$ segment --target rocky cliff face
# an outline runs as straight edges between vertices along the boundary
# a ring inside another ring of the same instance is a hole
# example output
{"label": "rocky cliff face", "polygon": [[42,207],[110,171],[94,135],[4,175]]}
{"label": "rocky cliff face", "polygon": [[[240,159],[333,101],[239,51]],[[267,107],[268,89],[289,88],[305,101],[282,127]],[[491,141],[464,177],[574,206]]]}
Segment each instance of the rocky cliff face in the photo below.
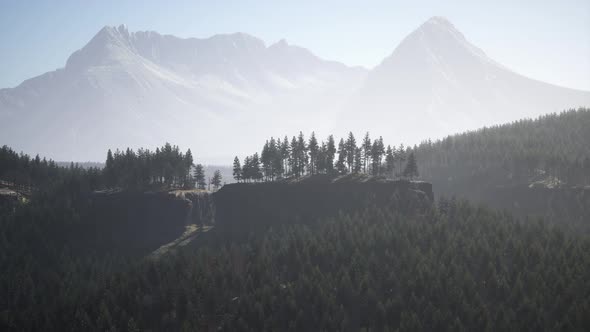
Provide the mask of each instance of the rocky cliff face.
{"label": "rocky cliff face", "polygon": [[431,204],[433,199],[432,185],[424,182],[394,181],[370,179],[357,180],[349,178],[332,179],[328,177],[315,177],[311,179],[292,183],[285,182],[251,183],[240,183],[227,185],[213,195],[217,211],[216,218],[216,228],[225,231],[238,231],[290,222],[311,222],[317,218],[337,216],[340,212],[345,213],[353,213],[369,207],[388,207],[402,211],[423,210]]}
{"label": "rocky cliff face", "polygon": [[215,225],[219,239],[247,236],[251,231],[292,222],[310,223],[319,218],[336,216],[340,213],[355,213],[371,207],[387,207],[404,212],[423,211],[433,202],[432,184],[422,182],[393,181],[370,178],[356,179],[349,177],[334,178],[317,176],[312,178],[294,182],[243,183],[229,184],[213,194],[191,191],[160,192],[156,193],[118,192],[98,192],[91,196],[83,223],[74,226],[70,237],[78,247],[102,251],[117,251],[141,256],[151,252],[162,245],[173,241],[182,235],[188,224]]}
{"label": "rocky cliff face", "polygon": [[90,247],[99,251],[117,251],[131,254],[144,255],[156,249],[164,243],[171,242],[183,233],[186,225],[191,219],[191,202],[183,197],[167,193],[99,192],[90,196],[84,222],[76,226],[72,233],[78,235],[74,241],[79,243],[81,248]]}

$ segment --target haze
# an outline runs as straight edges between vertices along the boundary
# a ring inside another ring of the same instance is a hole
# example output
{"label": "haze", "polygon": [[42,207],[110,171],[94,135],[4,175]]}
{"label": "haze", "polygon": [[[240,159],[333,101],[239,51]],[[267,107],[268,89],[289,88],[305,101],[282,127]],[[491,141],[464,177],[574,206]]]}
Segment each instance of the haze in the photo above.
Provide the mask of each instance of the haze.
{"label": "haze", "polygon": [[76,2],[36,3],[34,12],[28,4],[4,2],[1,13],[2,55],[0,86],[15,88],[0,89],[0,140],[19,150],[60,160],[102,161],[106,149],[147,147],[152,149],[169,140],[194,151],[207,163],[229,164],[234,153],[241,156],[255,148],[267,137],[316,132],[320,138],[332,133],[342,135],[351,130],[360,136],[368,131],[396,144],[416,144],[425,139],[437,139],[451,134],[590,104],[590,37],[590,6],[585,2],[570,1],[556,5],[522,5],[454,3],[443,7],[434,2],[412,7],[393,2],[359,5],[331,2],[320,5],[309,3],[277,6],[269,2],[210,5],[175,2],[174,7],[130,2],[81,4]]}

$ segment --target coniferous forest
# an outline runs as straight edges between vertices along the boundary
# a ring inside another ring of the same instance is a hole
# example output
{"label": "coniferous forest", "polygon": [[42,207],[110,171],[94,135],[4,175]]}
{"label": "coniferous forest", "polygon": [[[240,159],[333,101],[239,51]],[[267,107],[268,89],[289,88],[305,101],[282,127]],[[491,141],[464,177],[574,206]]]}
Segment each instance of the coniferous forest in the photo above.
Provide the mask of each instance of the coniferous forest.
{"label": "coniferous forest", "polygon": [[[266,141],[259,153],[233,160],[234,178],[241,183],[232,187],[303,181],[312,177],[391,178],[403,183],[416,179],[432,181],[437,200],[416,202],[427,198],[392,195],[388,203],[306,220],[287,216],[282,220],[238,220],[241,237],[226,237],[218,224],[178,250],[154,260],[150,253],[159,247],[141,242],[149,224],[138,219],[129,227],[109,219],[116,215],[132,219],[131,210],[159,210],[158,206],[139,205],[145,194],[154,205],[165,198],[167,208],[200,207],[209,193],[215,199],[215,189],[225,190],[220,172],[207,179],[196,157],[168,143],[154,151],[144,150],[107,151],[105,168],[61,167],[54,162],[16,152],[5,146],[0,149],[0,178],[2,185],[22,194],[18,200],[1,200],[0,214],[0,331],[191,331],[210,330],[233,331],[508,331],[590,331],[590,241],[587,216],[588,204],[584,197],[589,173],[587,169],[590,110],[580,109],[467,133],[410,147],[388,145],[368,133],[358,140],[352,133],[338,140],[331,136],[319,141],[314,134]],[[521,215],[508,209],[494,209],[451,196],[490,186],[506,189],[509,184],[551,191],[567,203],[551,214],[536,216]],[[133,203],[107,212],[96,208],[96,200],[120,199]],[[161,219],[158,230],[185,223],[183,215]],[[178,192],[195,192],[191,204]],[[578,190],[574,200],[568,196],[571,188]],[[112,242],[115,234],[121,242]],[[453,187],[464,191],[450,192]]]}

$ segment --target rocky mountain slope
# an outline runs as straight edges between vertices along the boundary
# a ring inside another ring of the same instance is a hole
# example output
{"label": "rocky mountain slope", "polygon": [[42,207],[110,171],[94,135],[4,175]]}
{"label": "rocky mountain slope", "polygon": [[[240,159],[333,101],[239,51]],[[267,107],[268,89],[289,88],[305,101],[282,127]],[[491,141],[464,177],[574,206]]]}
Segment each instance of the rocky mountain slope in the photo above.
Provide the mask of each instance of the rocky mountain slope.
{"label": "rocky mountain slope", "polygon": [[434,16],[413,32],[378,66],[370,71],[319,58],[306,49],[288,44],[283,40],[269,46],[255,37],[242,33],[214,36],[206,39],[182,38],[150,32],[131,32],[124,26],[104,28],[81,49],[70,56],[65,67],[28,80],[15,88],[0,90],[0,141],[28,153],[38,153],[60,160],[103,160],[107,148],[142,147],[152,148],[168,141],[188,148],[206,163],[229,163],[234,155],[249,151],[267,137],[314,130],[320,135],[352,131],[359,134],[369,131],[395,143],[416,143],[422,139],[439,137],[461,131],[590,104],[590,93],[563,88],[526,78],[495,62],[473,45],[446,19]]}

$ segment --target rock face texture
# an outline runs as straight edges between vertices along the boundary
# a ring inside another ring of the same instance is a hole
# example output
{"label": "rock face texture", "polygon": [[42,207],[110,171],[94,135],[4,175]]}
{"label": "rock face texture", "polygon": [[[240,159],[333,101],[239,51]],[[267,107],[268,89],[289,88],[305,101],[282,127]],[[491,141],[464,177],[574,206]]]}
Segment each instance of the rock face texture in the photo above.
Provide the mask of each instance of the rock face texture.
{"label": "rock face texture", "polygon": [[142,256],[156,249],[163,244],[170,242],[179,237],[185,230],[185,226],[190,219],[191,201],[166,192],[156,193],[116,192],[112,193],[94,193],[89,200],[89,205],[86,211],[88,217],[82,218],[85,222],[77,225],[73,232],[79,236],[80,247],[90,247],[100,251],[121,251]]}
{"label": "rock face texture", "polygon": [[433,195],[432,184],[423,182],[395,181],[376,179],[353,179],[349,177],[334,179],[327,177],[314,177],[297,182],[239,183],[226,185],[217,192],[213,194],[217,212],[216,217],[216,228],[225,231],[241,231],[248,228],[252,229],[292,222],[298,222],[307,223],[323,217],[334,217],[341,213],[355,213],[371,207],[386,207],[406,211],[422,211],[432,203]]}
{"label": "rock face texture", "polygon": [[320,218],[337,217],[339,213],[350,213],[361,212],[366,208],[383,207],[402,212],[424,212],[433,202],[432,184],[424,182],[394,181],[366,177],[366,178],[314,176],[303,180],[291,182],[241,183],[227,185],[213,194],[193,191],[153,192],[98,192],[91,195],[81,223],[73,226],[65,236],[72,241],[73,248],[89,248],[101,252],[124,252],[131,255],[144,256],[163,245],[181,237],[190,224],[205,226],[215,225],[216,235],[208,236],[212,241],[233,239],[248,236],[251,232],[288,223],[311,223]]}

